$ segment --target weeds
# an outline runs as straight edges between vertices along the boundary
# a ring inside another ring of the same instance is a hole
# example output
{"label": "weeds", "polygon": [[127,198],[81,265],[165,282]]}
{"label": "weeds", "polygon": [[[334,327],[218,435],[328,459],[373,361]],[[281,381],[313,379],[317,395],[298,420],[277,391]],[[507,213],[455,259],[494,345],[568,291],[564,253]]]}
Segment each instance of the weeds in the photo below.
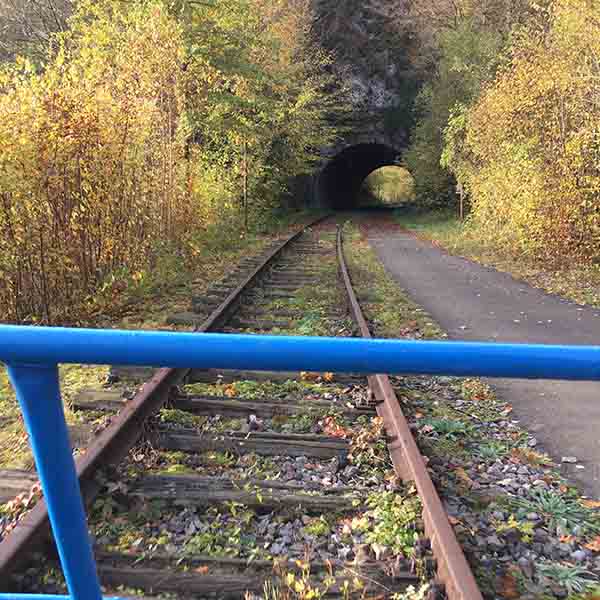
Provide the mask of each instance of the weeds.
{"label": "weeds", "polygon": [[388,277],[383,266],[366,240],[362,239],[358,230],[354,225],[344,227],[345,235],[346,258],[354,286],[366,318],[371,324],[372,333],[378,337],[434,338],[444,337],[443,333],[427,314],[417,308],[406,296],[393,280]]}
{"label": "weeds", "polygon": [[[261,600],[318,600],[324,597],[328,590],[335,582],[331,573],[321,585],[317,585],[311,581],[310,564],[308,560],[304,561],[296,561],[297,571],[289,570],[286,564],[282,561],[275,561],[274,568],[277,580],[269,580],[264,583],[263,592]],[[256,600],[252,595],[246,593],[245,600]]]}
{"label": "weeds", "polygon": [[[467,434],[470,428],[466,423],[457,420],[440,418],[427,418],[422,420],[425,426],[431,429],[427,431],[433,431],[441,436],[451,439],[455,439],[459,435]],[[425,431],[422,427],[421,432]]]}
{"label": "weeds", "polygon": [[520,534],[523,541],[528,543],[531,542],[534,531],[534,523],[527,521],[517,521],[514,515],[510,515],[509,519],[505,522],[496,520],[491,521],[497,533],[501,534],[510,531],[518,531]]}
{"label": "weeds", "polygon": [[391,600],[426,600],[428,593],[430,589],[430,585],[428,583],[421,586],[418,590],[412,585],[407,588],[405,592],[395,593],[391,598]]}
{"label": "weeds", "polygon": [[159,412],[158,418],[161,423],[175,425],[182,427],[193,428],[198,428],[204,425],[207,421],[207,417],[195,415],[189,412],[177,409],[162,408]]}
{"label": "weeds", "polygon": [[210,465],[222,467],[230,467],[234,466],[237,461],[237,459],[234,455],[229,452],[225,451],[222,452],[218,451],[210,451],[202,454],[201,459],[205,462]]}
{"label": "weeds", "polygon": [[478,445],[475,450],[478,457],[484,460],[495,460],[504,457],[510,451],[507,445],[501,442],[491,440],[491,441]]}
{"label": "weeds", "polygon": [[581,593],[590,590],[596,583],[595,576],[594,574],[580,567],[566,564],[542,562],[537,565],[538,573],[550,583],[562,587],[568,594]]}
{"label": "weeds", "polygon": [[193,534],[186,542],[181,553],[188,558],[198,555],[237,557],[255,547],[255,538],[242,535],[242,524],[247,525],[254,519],[255,513],[249,510],[245,510],[239,505],[235,507],[234,521],[213,509],[209,509],[207,525],[203,531]]}
{"label": "weeds", "polygon": [[578,499],[547,490],[534,490],[529,498],[515,498],[512,502],[521,514],[525,514],[529,512],[536,512],[542,516],[549,526],[556,529],[571,530],[576,526],[582,526],[585,531],[596,533],[600,532],[600,520],[591,510],[581,505]]}
{"label": "weeds", "polygon": [[229,384],[207,384],[201,383],[189,384],[184,387],[185,392],[189,394],[197,394],[211,396],[227,396],[241,400],[276,399],[287,399],[291,397],[302,398],[309,394],[319,395],[325,392],[334,395],[342,395],[344,387],[329,383],[325,386],[324,382],[300,380],[288,380],[283,382],[240,380]]}
{"label": "weeds", "polygon": [[367,534],[367,541],[371,544],[378,544],[391,549],[395,554],[412,555],[413,549],[419,533],[415,530],[415,524],[421,513],[421,504],[417,495],[403,496],[395,492],[377,492],[369,496],[367,504],[370,508],[370,516],[374,522],[372,528]]}
{"label": "weeds", "polygon": [[330,526],[325,517],[321,516],[314,519],[308,524],[304,527],[304,531],[309,534],[316,537],[320,536],[324,536],[329,534],[331,530]]}

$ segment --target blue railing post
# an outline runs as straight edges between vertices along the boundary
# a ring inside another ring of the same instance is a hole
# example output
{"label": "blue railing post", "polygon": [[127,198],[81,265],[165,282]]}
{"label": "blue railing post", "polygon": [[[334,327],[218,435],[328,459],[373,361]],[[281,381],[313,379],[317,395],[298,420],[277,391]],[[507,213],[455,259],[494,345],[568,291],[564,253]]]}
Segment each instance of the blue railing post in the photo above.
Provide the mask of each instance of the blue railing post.
{"label": "blue railing post", "polygon": [[57,365],[24,365],[8,364],[8,372],[19,402],[30,439],[39,478],[48,508],[49,516],[71,600],[101,600],[101,591],[89,538],[85,514],[74,463],[60,393]]}

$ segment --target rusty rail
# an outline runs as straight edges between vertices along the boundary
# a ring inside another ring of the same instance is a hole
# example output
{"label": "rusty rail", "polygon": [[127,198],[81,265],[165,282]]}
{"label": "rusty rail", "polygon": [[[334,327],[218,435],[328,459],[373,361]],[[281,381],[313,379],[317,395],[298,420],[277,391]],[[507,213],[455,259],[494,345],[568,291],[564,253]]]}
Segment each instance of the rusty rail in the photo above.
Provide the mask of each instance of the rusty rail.
{"label": "rusty rail", "polygon": [[[389,445],[390,454],[396,471],[403,480],[414,482],[422,502],[425,531],[429,537],[434,555],[437,560],[437,575],[440,582],[444,584],[448,600],[483,600],[473,574],[451,526],[439,496],[427,471],[425,463],[413,437],[394,391],[387,375],[368,376],[369,385],[376,399],[378,415],[383,418],[386,430],[392,441]],[[368,338],[372,337],[353,288],[344,255],[342,230],[338,227],[337,240],[337,252],[341,275],[347,294],[351,314],[363,337]]]}
{"label": "rusty rail", "polygon": [[[168,399],[171,387],[182,382],[189,373],[189,369],[162,368],[155,371],[150,380],[143,384],[137,392],[112,421],[109,426],[96,437],[83,455],[76,460],[76,469],[84,499],[89,503],[99,492],[100,487],[94,478],[99,468],[118,463],[142,435],[144,421],[163,406]],[[11,575],[28,561],[32,551],[41,546],[51,535],[46,502],[42,498],[32,510],[23,517],[16,526],[0,544],[0,581],[8,582]],[[203,333],[218,329],[236,308],[244,291],[256,282],[278,256],[308,228],[327,218],[326,214],[312,220],[273,248],[264,259],[223,301],[194,332]]]}

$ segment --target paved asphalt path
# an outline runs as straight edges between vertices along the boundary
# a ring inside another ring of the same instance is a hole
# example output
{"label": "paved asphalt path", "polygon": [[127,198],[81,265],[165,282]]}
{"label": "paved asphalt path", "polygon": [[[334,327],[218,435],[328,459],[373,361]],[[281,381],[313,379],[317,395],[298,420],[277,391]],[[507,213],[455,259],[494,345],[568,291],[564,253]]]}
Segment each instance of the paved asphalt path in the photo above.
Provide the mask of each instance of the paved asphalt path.
{"label": "paved asphalt path", "polygon": [[[600,344],[600,310],[581,306],[542,292],[505,274],[459,257],[452,256],[408,233],[373,230],[368,239],[388,271],[411,297],[428,311],[453,339],[508,342],[587,344]],[[513,406],[513,418],[519,419],[537,439],[540,447],[560,462],[562,457],[574,455],[585,469],[578,469],[573,465],[563,464],[563,472],[580,483],[587,494],[600,498],[600,383],[494,379],[491,383],[501,397]]]}

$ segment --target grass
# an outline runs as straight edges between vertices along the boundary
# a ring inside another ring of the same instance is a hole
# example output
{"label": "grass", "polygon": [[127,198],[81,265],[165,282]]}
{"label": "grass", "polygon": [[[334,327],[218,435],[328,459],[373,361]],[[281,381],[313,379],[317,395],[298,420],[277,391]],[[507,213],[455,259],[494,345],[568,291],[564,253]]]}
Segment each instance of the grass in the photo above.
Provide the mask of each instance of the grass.
{"label": "grass", "polygon": [[551,264],[545,261],[529,258],[520,253],[512,253],[501,247],[489,244],[480,236],[475,228],[466,223],[461,223],[452,211],[419,212],[402,209],[395,212],[396,221],[419,236],[433,242],[452,254],[459,255],[474,261],[507,273],[536,287],[582,304],[600,307],[600,265],[588,263],[578,263],[566,260],[560,263]]}
{"label": "grass", "polygon": [[190,428],[200,428],[207,422],[208,418],[204,416],[195,415],[189,412],[176,409],[161,408],[158,415],[159,421],[164,424]]}
{"label": "grass", "polygon": [[[2,366],[0,370],[0,415],[2,419],[2,426],[0,430],[0,469],[21,469],[30,470],[33,466],[33,459],[30,451],[28,439],[13,388],[10,384],[6,369]],[[81,416],[71,410],[71,402],[80,390],[87,387],[99,387],[105,382],[108,372],[108,367],[95,365],[61,365],[59,369],[59,375],[64,406],[65,417],[68,425],[74,425],[82,422]]]}
{"label": "grass", "polygon": [[331,318],[328,314],[332,307],[344,306],[344,295],[341,286],[331,283],[338,281],[337,274],[337,262],[335,248],[335,234],[325,233],[319,236],[319,246],[329,252],[325,255],[307,257],[303,263],[304,267],[315,272],[314,282],[299,288],[292,297],[285,299],[276,299],[267,305],[266,309],[274,312],[284,310],[298,315],[293,321],[290,328],[280,330],[276,328],[268,332],[272,334],[326,336],[344,335],[344,330],[351,331],[351,326],[348,321],[342,318]]}
{"label": "grass", "polygon": [[323,536],[329,534],[331,530],[330,526],[325,517],[321,516],[312,519],[304,528],[305,532],[313,536]]}
{"label": "grass", "polygon": [[439,435],[453,440],[460,434],[466,434],[468,431],[468,426],[461,421],[443,418],[428,418],[423,420],[423,422],[434,430]]}
{"label": "grass", "polygon": [[[198,244],[196,261],[185,263],[178,256],[165,252],[157,262],[153,271],[145,273],[137,282],[130,282],[123,291],[115,296],[109,289],[92,301],[98,305],[80,325],[96,327],[130,329],[166,329],[165,321],[168,315],[188,310],[192,293],[200,294],[215,280],[221,277],[244,257],[258,253],[275,237],[297,227],[299,223],[317,215],[307,212],[283,214],[260,234],[248,234],[244,236],[230,236],[216,235]],[[0,365],[0,469],[33,469],[33,462],[18,405],[5,368]],[[105,382],[108,372],[107,366],[63,365],[60,369],[61,390],[67,424],[74,425],[83,422],[84,417],[73,412],[70,407],[71,400],[84,388],[101,388]],[[171,329],[182,329],[174,325]]]}
{"label": "grass", "polygon": [[283,382],[240,380],[227,384],[223,383],[219,384],[197,383],[184,385],[182,390],[189,394],[194,394],[220,397],[225,396],[239,400],[266,400],[271,399],[302,400],[305,395],[310,394],[319,395],[326,393],[341,395],[346,386],[335,385],[335,375],[328,384],[307,380],[288,380]]}
{"label": "grass", "polygon": [[352,282],[365,317],[369,323],[372,334],[378,337],[391,337],[435,339],[446,336],[439,327],[423,310],[413,303],[389,276],[373,250],[354,225],[347,225],[344,230],[345,256],[352,279]]}

